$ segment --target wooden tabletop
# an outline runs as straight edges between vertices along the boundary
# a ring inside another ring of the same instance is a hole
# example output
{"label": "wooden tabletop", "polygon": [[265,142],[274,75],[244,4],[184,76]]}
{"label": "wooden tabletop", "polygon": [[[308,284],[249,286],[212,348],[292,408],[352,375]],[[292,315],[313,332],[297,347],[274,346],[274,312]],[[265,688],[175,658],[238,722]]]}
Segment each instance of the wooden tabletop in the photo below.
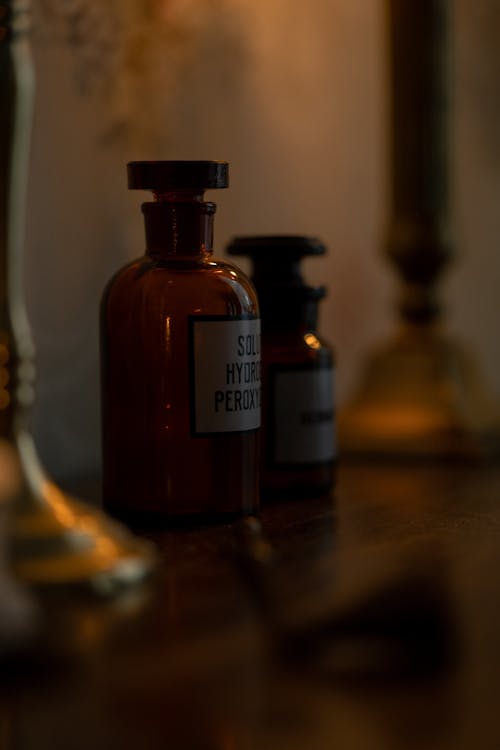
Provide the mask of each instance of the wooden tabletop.
{"label": "wooden tabletop", "polygon": [[107,748],[162,748],[216,750],[351,748],[358,750],[500,748],[500,468],[454,465],[415,466],[352,464],[340,467],[335,496],[265,506],[260,520],[207,528],[172,530],[151,534],[159,549],[159,567],[150,582],[108,601],[76,591],[38,594],[45,623],[35,652],[3,669],[0,681],[0,750]]}

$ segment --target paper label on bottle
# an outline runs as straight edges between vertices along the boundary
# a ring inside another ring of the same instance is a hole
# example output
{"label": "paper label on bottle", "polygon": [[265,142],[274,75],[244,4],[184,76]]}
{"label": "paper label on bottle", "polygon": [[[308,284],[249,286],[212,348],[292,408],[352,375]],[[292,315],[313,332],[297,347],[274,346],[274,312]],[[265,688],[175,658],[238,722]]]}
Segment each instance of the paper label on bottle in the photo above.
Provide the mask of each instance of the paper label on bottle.
{"label": "paper label on bottle", "polygon": [[322,367],[314,367],[306,366],[294,368],[276,368],[273,375],[272,390],[272,413],[274,438],[273,442],[272,461],[276,464],[295,465],[321,463],[332,461],[336,456],[334,417],[334,401],[333,370],[332,366]]}
{"label": "paper label on bottle", "polygon": [[217,433],[238,432],[254,430],[260,427],[261,392],[260,331],[260,318],[249,318],[190,316],[191,381],[191,422],[193,434],[199,436]]}

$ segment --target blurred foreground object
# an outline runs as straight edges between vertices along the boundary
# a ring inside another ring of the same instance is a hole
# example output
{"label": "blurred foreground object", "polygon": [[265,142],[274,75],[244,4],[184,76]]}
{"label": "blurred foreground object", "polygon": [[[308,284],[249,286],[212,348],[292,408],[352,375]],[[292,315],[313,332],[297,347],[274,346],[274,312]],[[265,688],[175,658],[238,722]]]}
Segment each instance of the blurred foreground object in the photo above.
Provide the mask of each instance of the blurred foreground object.
{"label": "blurred foreground object", "polygon": [[500,454],[500,410],[485,390],[474,359],[439,328],[440,306],[436,298],[434,287],[451,254],[448,220],[447,114],[448,70],[448,0],[411,0],[403,3],[398,0],[387,0],[390,54],[390,78],[392,90],[391,132],[392,168],[392,218],[387,241],[387,255],[396,268],[402,282],[398,307],[402,324],[396,336],[370,357],[356,397],[339,418],[340,449],[347,454],[452,458],[481,458]]}
{"label": "blurred foreground object", "polygon": [[30,415],[34,397],[34,348],[24,303],[23,272],[25,197],[31,124],[34,77],[28,38],[30,3],[26,0],[4,0],[0,5],[0,100],[3,104],[0,122],[0,437],[10,457],[8,472],[0,466],[0,486],[13,501],[10,524],[14,571],[26,582],[37,584],[86,583],[105,593],[142,579],[152,566],[152,551],[148,544],[137,540],[100,512],[88,509],[68,497],[47,478],[38,458],[30,429]]}
{"label": "blurred foreground object", "polygon": [[296,607],[297,579],[287,578],[281,561],[264,535],[258,519],[245,519],[235,530],[235,556],[241,574],[258,612],[266,625],[274,655],[289,664],[319,675],[334,677],[368,677],[372,679],[403,679],[447,672],[455,666],[460,653],[460,635],[457,628],[455,605],[449,587],[448,575],[439,555],[427,548],[424,554],[403,556],[397,565],[382,554],[367,559],[359,580],[351,574],[349,585],[345,588],[340,577],[336,580],[332,596],[325,595],[319,598],[313,589]]}

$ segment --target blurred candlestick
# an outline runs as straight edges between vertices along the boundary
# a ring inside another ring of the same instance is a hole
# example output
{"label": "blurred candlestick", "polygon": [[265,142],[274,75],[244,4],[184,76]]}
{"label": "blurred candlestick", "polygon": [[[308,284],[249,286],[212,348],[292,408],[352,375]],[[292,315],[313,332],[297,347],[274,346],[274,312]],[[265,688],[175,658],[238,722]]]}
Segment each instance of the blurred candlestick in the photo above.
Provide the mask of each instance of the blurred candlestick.
{"label": "blurred candlestick", "polygon": [[371,356],[354,399],[343,411],[339,420],[340,451],[345,455],[415,456],[424,457],[483,457],[500,453],[500,412],[484,387],[474,359],[458,344],[440,330],[441,311],[435,288],[444,267],[452,258],[448,209],[448,157],[450,26],[449,0],[386,0],[390,75],[391,215],[385,253],[395,268],[400,280],[398,307],[400,326],[395,336]]}

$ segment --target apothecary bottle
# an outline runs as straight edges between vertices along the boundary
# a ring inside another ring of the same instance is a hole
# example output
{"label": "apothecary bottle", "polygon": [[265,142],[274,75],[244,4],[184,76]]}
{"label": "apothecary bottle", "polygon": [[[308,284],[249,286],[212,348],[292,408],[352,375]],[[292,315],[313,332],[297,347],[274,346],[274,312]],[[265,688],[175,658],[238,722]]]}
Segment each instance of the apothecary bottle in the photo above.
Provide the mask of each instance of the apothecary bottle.
{"label": "apothecary bottle", "polygon": [[103,500],[106,510],[125,520],[144,522],[227,519],[256,512],[258,505],[258,429],[260,425],[260,324],[258,303],[253,285],[235,265],[215,259],[212,250],[214,203],[203,201],[204,190],[228,186],[228,165],[224,162],[133,162],[128,165],[129,188],[152,190],[156,199],[141,206],[145,218],[146,252],[117,273],[105,289],[101,309]]}
{"label": "apothecary bottle", "polygon": [[264,497],[308,496],[328,492],[333,486],[336,454],[334,391],[334,352],[318,331],[318,304],[325,294],[325,288],[306,285],[301,273],[300,262],[304,256],[324,254],[326,246],[314,238],[298,236],[250,236],[235,238],[228,247],[228,254],[235,256],[250,256],[253,266],[252,281],[258,293],[262,319],[262,359],[263,405],[261,447],[261,484]]}

